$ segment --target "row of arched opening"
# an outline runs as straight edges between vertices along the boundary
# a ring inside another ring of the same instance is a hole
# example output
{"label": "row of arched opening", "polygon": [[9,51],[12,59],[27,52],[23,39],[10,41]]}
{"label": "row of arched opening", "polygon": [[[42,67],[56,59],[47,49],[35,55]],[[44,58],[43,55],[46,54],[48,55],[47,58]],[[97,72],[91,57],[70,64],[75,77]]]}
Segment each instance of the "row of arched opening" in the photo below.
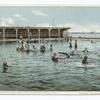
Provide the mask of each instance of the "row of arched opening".
{"label": "row of arched opening", "polygon": [[[16,38],[16,30],[14,29],[5,29],[5,37],[4,35],[5,39],[14,38],[12,39]],[[17,32],[17,38],[20,38],[18,37],[23,36],[23,38],[28,38],[28,30],[26,29],[18,29]],[[39,38],[39,30],[37,29],[30,29],[29,32],[29,37],[34,38]],[[49,38],[49,30],[47,29],[41,29],[40,32],[40,38]],[[58,29],[51,29],[50,32],[50,38],[58,38],[59,36],[59,34]],[[0,29],[0,38],[3,38],[3,31],[4,30]],[[64,29],[61,29],[60,32],[60,37],[63,37],[63,33]]]}

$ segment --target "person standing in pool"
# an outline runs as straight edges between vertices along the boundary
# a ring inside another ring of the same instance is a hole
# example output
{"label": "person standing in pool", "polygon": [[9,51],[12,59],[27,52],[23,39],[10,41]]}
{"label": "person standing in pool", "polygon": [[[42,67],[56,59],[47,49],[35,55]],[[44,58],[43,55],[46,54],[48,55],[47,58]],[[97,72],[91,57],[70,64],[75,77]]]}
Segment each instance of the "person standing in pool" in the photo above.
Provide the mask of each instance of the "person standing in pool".
{"label": "person standing in pool", "polygon": [[22,41],[21,45],[22,43],[22,45],[20,49],[20,50],[24,50],[23,41]]}
{"label": "person standing in pool", "polygon": [[50,45],[50,49],[52,52],[53,49],[52,45]]}
{"label": "person standing in pool", "polygon": [[72,42],[72,35],[70,38],[70,42]]}
{"label": "person standing in pool", "polygon": [[82,64],[88,64],[87,58],[88,58],[86,55],[82,61]]}
{"label": "person standing in pool", "polygon": [[3,72],[7,72],[6,71],[8,67],[7,62],[3,62]]}
{"label": "person standing in pool", "polygon": [[69,37],[67,35],[67,42],[69,42]]}
{"label": "person standing in pool", "polygon": [[77,48],[77,40],[75,40],[75,48]]}
{"label": "person standing in pool", "polygon": [[72,43],[70,41],[69,43],[69,47],[72,47]]}
{"label": "person standing in pool", "polygon": [[27,49],[26,51],[29,52],[30,50],[29,46],[28,44]]}

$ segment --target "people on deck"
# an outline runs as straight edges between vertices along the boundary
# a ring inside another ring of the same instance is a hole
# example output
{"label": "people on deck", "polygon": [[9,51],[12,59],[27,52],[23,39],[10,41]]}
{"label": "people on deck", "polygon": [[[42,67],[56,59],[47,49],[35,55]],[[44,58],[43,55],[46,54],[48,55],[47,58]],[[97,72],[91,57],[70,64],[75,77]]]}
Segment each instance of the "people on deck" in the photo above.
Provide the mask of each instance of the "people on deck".
{"label": "people on deck", "polygon": [[56,53],[55,52],[52,58],[53,61],[58,61],[58,58]]}
{"label": "people on deck", "polygon": [[6,71],[8,67],[7,62],[3,62],[3,72],[7,72]]}
{"label": "people on deck", "polygon": [[53,49],[52,45],[50,45],[50,49],[52,52]]}
{"label": "people on deck", "polygon": [[87,58],[88,58],[86,55],[82,61],[82,64],[88,64]]}
{"label": "people on deck", "polygon": [[83,52],[87,53],[88,51],[86,47],[84,51],[83,49]]}

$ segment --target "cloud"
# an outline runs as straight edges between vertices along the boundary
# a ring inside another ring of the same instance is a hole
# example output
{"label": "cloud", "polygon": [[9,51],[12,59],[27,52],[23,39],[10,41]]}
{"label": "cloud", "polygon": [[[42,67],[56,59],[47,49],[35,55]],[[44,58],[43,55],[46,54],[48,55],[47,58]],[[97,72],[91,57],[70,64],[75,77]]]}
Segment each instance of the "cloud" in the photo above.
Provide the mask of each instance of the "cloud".
{"label": "cloud", "polygon": [[32,13],[36,14],[34,15],[46,16],[48,15],[46,14],[45,14],[42,12],[38,10],[34,10],[33,8]]}
{"label": "cloud", "polygon": [[3,26],[10,26],[7,24],[3,21],[0,25]]}
{"label": "cloud", "polygon": [[5,21],[10,24],[14,24],[14,19],[13,19],[9,17],[7,18],[2,18],[3,24],[4,22]]}
{"label": "cloud", "polygon": [[60,27],[71,27],[71,29],[69,29],[69,32],[91,32],[95,31],[96,32],[100,32],[100,25],[94,24],[90,24],[82,25],[70,23],[66,23],[64,24],[59,24],[55,26]]}
{"label": "cloud", "polygon": [[51,27],[53,26],[48,23],[39,23],[35,25],[38,27]]}
{"label": "cloud", "polygon": [[[71,27],[71,29],[68,30],[69,32],[83,32],[84,31],[84,32],[90,32],[96,30],[96,31],[100,31],[96,29],[100,29],[100,26],[99,25],[96,26],[96,25],[90,24],[90,25],[82,26],[83,25],[73,24],[73,23],[65,23],[65,24],[59,24],[54,27]],[[36,24],[37,27],[53,27],[52,25],[49,24],[49,23],[38,23]],[[93,29],[95,29],[93,30]]]}
{"label": "cloud", "polygon": [[24,21],[28,21],[23,17],[23,15],[18,14],[14,14],[13,16],[19,18]]}

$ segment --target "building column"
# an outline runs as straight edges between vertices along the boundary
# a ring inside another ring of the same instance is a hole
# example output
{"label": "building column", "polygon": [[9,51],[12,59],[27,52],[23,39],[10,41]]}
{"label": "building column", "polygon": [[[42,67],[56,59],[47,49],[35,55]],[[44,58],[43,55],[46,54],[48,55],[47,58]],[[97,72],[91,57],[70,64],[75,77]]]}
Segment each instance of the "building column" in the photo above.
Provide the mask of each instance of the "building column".
{"label": "building column", "polygon": [[18,34],[17,36],[18,32],[17,34],[18,30],[17,28],[16,31],[16,40],[18,36]]}
{"label": "building column", "polygon": [[39,42],[40,40],[40,29],[38,29],[39,33]]}
{"label": "building column", "polygon": [[60,38],[60,29],[58,29],[58,38]]}
{"label": "building column", "polygon": [[49,41],[50,39],[50,35],[51,29],[49,29]]}
{"label": "building column", "polygon": [[29,38],[29,29],[27,29],[28,33],[28,40]]}
{"label": "building column", "polygon": [[3,29],[3,39],[5,39],[5,29]]}

